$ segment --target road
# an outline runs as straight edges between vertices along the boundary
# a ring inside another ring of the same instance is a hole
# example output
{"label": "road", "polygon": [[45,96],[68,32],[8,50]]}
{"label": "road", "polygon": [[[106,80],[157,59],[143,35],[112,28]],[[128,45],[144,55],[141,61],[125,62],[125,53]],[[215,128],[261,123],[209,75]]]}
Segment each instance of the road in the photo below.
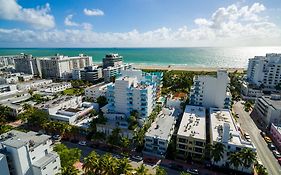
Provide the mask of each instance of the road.
{"label": "road", "polygon": [[252,141],[256,147],[258,156],[261,160],[263,164],[267,169],[269,174],[272,175],[280,175],[281,173],[281,167],[274,156],[273,155],[269,148],[267,147],[267,143],[265,142],[263,138],[260,134],[261,130],[259,130],[255,123],[250,116],[249,113],[245,112],[243,108],[243,104],[240,103],[242,102],[238,102],[233,105],[233,111],[239,115],[238,122],[239,122],[242,129],[247,132],[250,136]]}

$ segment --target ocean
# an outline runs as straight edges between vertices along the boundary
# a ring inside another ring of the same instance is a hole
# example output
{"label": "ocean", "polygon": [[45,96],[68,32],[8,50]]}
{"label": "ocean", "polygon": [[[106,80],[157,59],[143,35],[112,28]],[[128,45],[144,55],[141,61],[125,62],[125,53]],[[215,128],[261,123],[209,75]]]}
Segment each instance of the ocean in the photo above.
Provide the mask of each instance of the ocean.
{"label": "ocean", "polygon": [[258,56],[262,56],[268,53],[281,53],[281,47],[229,47],[225,48],[199,47],[194,48],[0,48],[0,55],[13,55],[22,53],[31,54],[34,56],[49,56],[54,55],[57,53],[69,56],[74,56],[82,53],[93,57],[93,61],[97,63],[101,62],[103,57],[108,53],[117,53],[123,56],[124,62],[129,63],[139,64],[146,65],[157,65],[161,66],[170,65],[184,65],[192,67],[214,67],[237,68],[246,68],[247,66],[248,59],[258,55]]}

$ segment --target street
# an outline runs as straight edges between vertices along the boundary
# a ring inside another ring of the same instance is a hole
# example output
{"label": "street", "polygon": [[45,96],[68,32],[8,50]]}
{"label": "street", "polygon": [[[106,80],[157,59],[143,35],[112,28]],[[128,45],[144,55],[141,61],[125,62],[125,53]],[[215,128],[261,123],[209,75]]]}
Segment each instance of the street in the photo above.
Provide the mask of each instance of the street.
{"label": "street", "polygon": [[263,138],[260,134],[261,130],[258,129],[258,128],[248,113],[244,111],[244,106],[240,103],[242,102],[238,102],[233,104],[233,111],[239,115],[238,122],[243,130],[249,133],[251,139],[255,146],[256,146],[257,150],[258,157],[259,157],[263,164],[267,169],[268,173],[271,175],[280,175],[281,173],[281,167],[274,156],[270,150],[267,146],[267,144]]}

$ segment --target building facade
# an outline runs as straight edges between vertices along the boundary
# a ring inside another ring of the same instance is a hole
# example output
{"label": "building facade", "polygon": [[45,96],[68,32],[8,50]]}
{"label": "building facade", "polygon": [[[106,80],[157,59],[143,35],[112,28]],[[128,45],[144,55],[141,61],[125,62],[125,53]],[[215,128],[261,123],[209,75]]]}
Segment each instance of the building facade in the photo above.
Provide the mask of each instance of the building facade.
{"label": "building facade", "polygon": [[94,85],[85,89],[85,96],[90,99],[94,99],[92,100],[97,101],[97,98],[101,96],[105,96],[105,97],[107,96],[106,91],[107,93],[107,87],[113,84],[114,83],[99,83],[101,84]]}
{"label": "building facade", "polygon": [[40,77],[42,76],[41,71],[41,67],[40,63],[38,59],[33,57],[34,56],[30,55],[23,54],[23,55],[14,59],[15,65],[15,70],[18,72],[22,73],[29,74]]}
{"label": "building facade", "polygon": [[191,86],[190,99],[190,104],[193,105],[197,105],[207,107],[229,108],[229,107],[231,103],[231,95],[228,89],[228,85],[230,81],[226,70],[218,70],[217,72],[217,76],[208,76],[210,75],[202,76],[195,76],[194,79],[194,83],[192,87]]}
{"label": "building facade", "polygon": [[122,75],[121,72],[121,70],[127,70],[132,68],[132,65],[130,64],[121,64],[123,65],[118,65],[114,67],[110,66],[106,68],[103,69],[103,77],[105,82],[111,82],[113,81]]}
{"label": "building facade", "polygon": [[281,127],[277,125],[271,124],[270,129],[270,133],[272,137],[271,137],[273,141],[278,149],[279,150],[281,150]]}
{"label": "building facade", "polygon": [[189,159],[200,160],[204,157],[205,153],[206,139],[206,117],[205,108],[196,106],[187,105],[184,112],[177,134],[176,148],[178,152],[177,158],[178,157],[182,159]]}
{"label": "building facade", "polygon": [[[30,131],[26,133],[14,130],[7,132],[1,135],[0,144],[1,154],[6,156],[7,163],[9,168],[9,174],[24,175],[55,175],[59,173],[61,167],[60,163],[60,159],[57,153],[53,151],[52,145],[51,137],[47,135],[41,135],[35,132]],[[1,168],[1,173],[3,172]]]}
{"label": "building facade", "polygon": [[115,54],[113,53],[109,53],[111,54],[106,54],[106,55],[103,59],[103,68],[111,67],[115,67],[123,64],[123,57],[115,53]]}
{"label": "building facade", "polygon": [[247,78],[248,82],[257,86],[259,86],[263,85],[263,87],[268,88],[274,88],[280,83],[281,79],[281,54],[272,53],[270,54],[266,54],[266,56],[256,56],[253,58],[249,59],[247,73]]}

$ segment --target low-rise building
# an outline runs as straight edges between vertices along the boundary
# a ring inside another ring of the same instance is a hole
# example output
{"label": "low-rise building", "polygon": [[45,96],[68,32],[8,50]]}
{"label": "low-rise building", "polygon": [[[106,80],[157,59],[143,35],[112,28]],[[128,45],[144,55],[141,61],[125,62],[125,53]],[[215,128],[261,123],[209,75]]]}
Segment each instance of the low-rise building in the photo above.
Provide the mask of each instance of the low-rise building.
{"label": "low-rise building", "polygon": [[38,88],[44,86],[48,85],[52,83],[52,80],[44,79],[40,79],[38,80],[34,80],[26,82],[22,82],[17,84],[17,88],[20,90],[31,90],[31,89],[33,90]]}
{"label": "low-rise building", "polygon": [[12,94],[17,92],[17,86],[16,85],[8,84],[3,84],[5,85],[0,85],[0,96],[3,95]]}
{"label": "low-rise building", "polygon": [[86,97],[94,100],[95,101],[97,101],[97,98],[101,96],[105,96],[106,98],[107,86],[113,85],[112,84],[114,83],[99,83],[101,84],[97,84],[92,86],[85,89],[85,95]]}
{"label": "low-rise building", "polygon": [[281,150],[281,127],[272,123],[270,127],[270,133],[272,137],[271,137],[273,141],[275,144],[275,146],[279,149],[277,150]]}
{"label": "low-rise building", "polygon": [[177,158],[178,157],[182,159],[187,159],[192,160],[190,159],[200,160],[202,159],[205,153],[206,139],[206,117],[205,108],[203,107],[187,105],[185,108],[180,125],[178,130],[177,137],[177,144],[176,148],[178,152]]}
{"label": "low-rise building", "polygon": [[[212,145],[219,143],[224,144],[225,148],[222,159],[221,160],[217,162],[213,161],[213,164],[219,166],[225,166],[228,161],[228,157],[231,153],[239,151],[243,149],[243,148],[247,148],[251,149],[255,152],[256,152],[256,148],[255,147],[251,142],[250,140],[246,140],[242,131],[236,124],[236,123],[229,110],[228,109],[210,108],[210,134],[211,138],[210,140]],[[234,169],[248,173],[252,173],[253,169],[253,165],[252,164],[249,168],[240,166],[237,169],[231,165],[228,166],[233,169]]]}
{"label": "low-rise building", "polygon": [[255,103],[254,110],[256,113],[258,118],[261,119],[262,123],[266,126],[270,126],[271,123],[273,123],[276,125],[281,125],[281,100],[280,95],[272,95],[270,96],[264,96],[257,98]]}
{"label": "low-rise building", "polygon": [[[60,159],[57,153],[53,151],[52,145],[51,137],[47,135],[42,135],[38,133],[30,131],[26,133],[19,131],[13,130],[3,134],[0,136],[0,166],[5,166],[3,155],[5,155],[9,170],[8,169],[9,173],[5,173],[6,170],[7,172],[7,168],[1,169],[1,175],[4,169],[4,175],[14,174],[19,175],[55,175],[59,173],[61,167],[60,163]],[[1,157],[2,153],[2,159]]]}
{"label": "low-rise building", "polygon": [[253,85],[248,84],[250,83],[244,82],[241,85],[241,91],[242,95],[241,93],[243,99],[248,100],[255,100],[257,98],[262,96],[263,94],[262,89]]}
{"label": "low-rise building", "polygon": [[74,124],[78,122],[84,118],[90,113],[93,108],[93,104],[88,102],[82,102],[82,96],[61,96],[61,97],[48,101],[43,104],[39,104],[35,106],[47,112],[52,120],[60,121],[69,123],[70,124]]}
{"label": "low-rise building", "polygon": [[174,110],[175,109],[171,110],[170,109],[164,108],[159,114],[155,120],[151,125],[151,126],[145,134],[145,139],[144,137],[145,144],[144,148],[143,153],[155,156],[164,158],[166,152],[173,133],[174,131],[176,120],[174,115],[173,117]]}
{"label": "low-rise building", "polygon": [[176,93],[172,95],[170,95],[168,96],[166,102],[166,106],[171,108],[175,108],[181,110],[182,108],[182,104],[185,103],[185,102],[187,98],[187,94],[185,93]]}
{"label": "low-rise building", "polygon": [[53,83],[43,86],[38,90],[41,92],[43,92],[49,94],[49,93],[51,94],[61,92],[72,87],[71,83],[69,82],[61,82],[59,83]]}
{"label": "low-rise building", "polygon": [[113,67],[111,66],[108,67],[103,69],[103,75],[104,81],[108,83],[109,82],[111,82],[117,78],[121,76],[121,70],[125,70],[133,68],[131,64],[121,64],[123,65],[118,65]]}

